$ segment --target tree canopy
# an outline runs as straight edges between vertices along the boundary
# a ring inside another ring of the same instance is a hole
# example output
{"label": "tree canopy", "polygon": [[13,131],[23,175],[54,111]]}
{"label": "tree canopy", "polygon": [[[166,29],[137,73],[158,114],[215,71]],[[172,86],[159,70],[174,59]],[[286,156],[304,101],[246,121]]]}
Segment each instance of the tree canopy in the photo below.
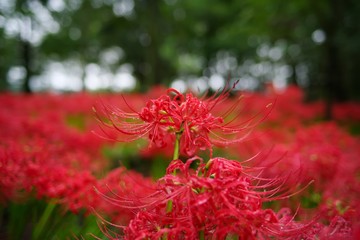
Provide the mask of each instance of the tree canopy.
{"label": "tree canopy", "polygon": [[30,91],[37,86],[43,85],[43,89],[54,87],[54,83],[49,83],[47,76],[62,65],[66,72],[74,71],[82,82],[82,88],[86,89],[95,69],[107,82],[110,89],[112,80],[119,73],[128,73],[127,78],[118,78],[123,82],[131,76],[137,80],[138,89],[145,90],[150,86],[156,84],[169,84],[178,78],[187,81],[202,79],[206,82],[214,76],[223,79],[240,79],[240,88],[260,89],[264,83],[271,81],[280,86],[290,83],[297,84],[306,89],[309,98],[321,97],[333,101],[359,98],[360,85],[357,72],[360,62],[360,2],[355,0],[310,1],[250,0],[213,0],[209,1],[173,0],[146,1],[142,0],[16,0],[0,2],[0,67],[1,89],[19,89]]}

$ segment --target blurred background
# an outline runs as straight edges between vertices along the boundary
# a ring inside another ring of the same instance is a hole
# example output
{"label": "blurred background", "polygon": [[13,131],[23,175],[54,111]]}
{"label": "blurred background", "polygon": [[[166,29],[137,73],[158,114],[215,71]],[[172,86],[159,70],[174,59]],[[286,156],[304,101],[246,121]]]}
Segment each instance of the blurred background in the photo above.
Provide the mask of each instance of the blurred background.
{"label": "blurred background", "polygon": [[296,84],[305,90],[307,99],[325,98],[329,101],[360,100],[360,94],[360,0],[295,0],[291,1],[275,0],[138,0],[0,0],[0,90],[5,91],[29,92],[50,91],[61,92],[94,91],[146,91],[150,86],[161,84],[174,87],[182,91],[191,88],[198,91],[220,88],[227,80],[234,81],[239,80],[238,89],[255,91],[262,90],[270,85],[280,91],[290,84]]}

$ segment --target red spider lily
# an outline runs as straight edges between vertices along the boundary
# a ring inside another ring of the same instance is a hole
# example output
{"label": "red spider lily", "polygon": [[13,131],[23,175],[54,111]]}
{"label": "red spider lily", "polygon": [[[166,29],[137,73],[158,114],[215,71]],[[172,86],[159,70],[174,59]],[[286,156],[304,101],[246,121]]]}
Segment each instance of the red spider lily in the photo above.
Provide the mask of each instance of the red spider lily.
{"label": "red spider lily", "polygon": [[[162,178],[158,180],[158,188],[156,192],[145,198],[132,199],[133,205],[127,207],[139,211],[127,227],[120,227],[124,234],[124,239],[159,239],[163,236],[167,239],[224,239],[229,236],[236,236],[240,239],[267,239],[274,237],[281,239],[294,239],[294,237],[303,236],[310,231],[313,223],[295,223],[290,215],[283,211],[276,214],[272,209],[261,209],[263,202],[282,198],[282,195],[277,196],[283,184],[283,178],[273,179],[264,179],[257,176],[252,176],[239,162],[215,157],[205,164],[200,158],[194,157],[184,163],[179,160],[174,160],[167,169],[167,174]],[[106,197],[116,205],[126,204],[131,201],[123,198],[113,199]],[[197,162],[198,166],[195,171],[190,167]],[[110,239],[118,237],[108,235]]]}
{"label": "red spider lily", "polygon": [[153,180],[147,178],[136,172],[121,167],[113,170],[107,174],[105,178],[101,179],[93,186],[95,189],[90,196],[95,200],[91,204],[98,215],[102,218],[99,214],[105,213],[110,216],[113,222],[119,224],[128,224],[130,220],[135,216],[134,209],[130,208],[131,203],[123,200],[122,204],[114,204],[114,202],[110,202],[106,195],[116,195],[120,199],[130,198],[134,199],[143,198],[154,192],[156,188]]}
{"label": "red spider lily", "polygon": [[[116,137],[118,141],[130,141],[139,139],[147,135],[150,141],[150,146],[162,147],[166,146],[168,142],[175,142],[175,152],[180,151],[186,155],[191,156],[195,154],[197,150],[205,150],[209,149],[212,155],[212,145],[218,145],[222,146],[241,141],[246,137],[252,128],[259,122],[258,115],[241,123],[237,118],[238,114],[232,114],[239,104],[239,100],[221,115],[217,116],[213,113],[213,109],[224,103],[229,95],[230,90],[223,90],[220,94],[216,93],[211,98],[197,98],[192,93],[182,94],[176,90],[171,88],[167,90],[167,94],[163,95],[156,99],[149,100],[143,108],[139,111],[134,110],[127,104],[132,111],[130,113],[118,108],[103,106],[103,110],[106,120],[100,121],[106,126],[116,130],[121,134]],[[174,159],[178,159],[178,154],[175,153]],[[101,120],[101,115],[97,115]]]}
{"label": "red spider lily", "polygon": [[[307,183],[309,179],[313,179],[313,185],[298,198],[299,202],[305,196],[308,198],[315,197],[315,204],[319,205],[318,208],[306,209],[306,215],[313,211],[317,211],[320,207],[324,210],[334,212],[333,216],[337,214],[341,215],[358,206],[360,194],[358,190],[360,187],[360,182],[358,176],[360,169],[359,161],[354,161],[360,154],[360,142],[358,138],[348,134],[334,123],[322,123],[307,127],[298,127],[298,129],[290,141],[276,146],[268,157],[276,159],[283,155],[283,160],[279,162],[274,168],[268,168],[264,174],[269,177],[278,175],[280,173],[285,171],[298,169],[299,167],[303,168],[302,175],[297,180],[302,183]],[[271,142],[271,139],[266,140]]]}

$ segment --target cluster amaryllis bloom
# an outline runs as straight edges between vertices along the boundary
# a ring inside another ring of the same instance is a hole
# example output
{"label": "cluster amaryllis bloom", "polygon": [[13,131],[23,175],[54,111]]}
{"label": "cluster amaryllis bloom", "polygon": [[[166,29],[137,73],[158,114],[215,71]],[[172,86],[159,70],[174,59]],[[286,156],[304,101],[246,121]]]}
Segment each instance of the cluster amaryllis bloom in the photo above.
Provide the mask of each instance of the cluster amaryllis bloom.
{"label": "cluster amaryllis bloom", "polygon": [[[239,237],[235,239],[302,239],[302,237],[314,237],[321,232],[321,226],[316,224],[316,230],[312,229],[314,221],[303,223],[294,221],[294,216],[290,215],[290,210],[283,209],[277,213],[270,209],[262,209],[262,203],[284,197],[280,192],[285,178],[265,179],[251,173],[240,162],[221,158],[214,158],[205,163],[199,157],[193,157],[184,163],[179,160],[175,160],[170,164],[164,177],[158,180],[157,191],[145,198],[132,199],[133,205],[128,207],[138,211],[127,227],[120,227],[124,234],[124,239],[227,239],[227,237]],[[123,205],[127,202],[123,197],[119,196],[112,199],[108,197],[114,204]],[[116,239],[121,236],[111,236],[109,232],[105,231],[110,239]],[[333,234],[346,230],[340,228],[333,230]],[[352,230],[347,228],[346,236],[350,236]],[[196,170],[190,167],[198,163]]]}
{"label": "cluster amaryllis bloom", "polygon": [[104,106],[103,112],[105,115],[105,120],[98,114],[101,120],[105,125],[118,131],[117,140],[122,141],[132,141],[143,137],[148,136],[151,145],[158,147],[163,147],[170,143],[174,143],[174,159],[178,159],[178,151],[188,156],[193,156],[197,150],[209,150],[212,154],[212,146],[217,145],[222,146],[243,140],[254,126],[260,121],[258,116],[240,122],[237,118],[237,113],[231,112],[238,107],[239,101],[232,105],[219,116],[213,113],[213,109],[220,106],[226,99],[229,96],[230,90],[225,90],[215,93],[212,97],[206,98],[198,98],[191,93],[183,94],[171,88],[167,90],[167,94],[162,95],[156,99],[150,99],[140,111],[135,110],[128,105],[132,112],[126,112],[119,108]]}

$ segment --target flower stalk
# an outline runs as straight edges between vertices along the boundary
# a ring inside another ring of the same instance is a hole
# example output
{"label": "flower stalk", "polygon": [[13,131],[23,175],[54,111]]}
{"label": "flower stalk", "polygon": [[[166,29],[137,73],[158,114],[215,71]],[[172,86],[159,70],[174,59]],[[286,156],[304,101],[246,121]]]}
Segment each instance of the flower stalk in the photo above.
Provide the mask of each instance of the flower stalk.
{"label": "flower stalk", "polygon": [[33,235],[33,239],[40,239],[41,235],[45,229],[46,224],[48,221],[54,209],[55,209],[57,200],[56,199],[52,199],[47,205],[47,206],[40,218],[39,222],[36,225],[34,229]]}
{"label": "flower stalk", "polygon": [[176,132],[175,144],[174,145],[173,160],[179,159],[180,151],[180,141],[182,133],[183,132]]}
{"label": "flower stalk", "polygon": [[[173,156],[173,160],[175,160],[179,159],[180,151],[180,142],[182,131],[178,131],[180,132],[176,132],[176,136],[175,140]],[[166,206],[166,213],[171,213],[173,209],[173,202],[172,200],[168,200]],[[167,240],[167,235],[166,233],[163,237],[162,235],[162,240]],[[176,174],[176,170],[174,170],[173,173],[174,177]]]}

